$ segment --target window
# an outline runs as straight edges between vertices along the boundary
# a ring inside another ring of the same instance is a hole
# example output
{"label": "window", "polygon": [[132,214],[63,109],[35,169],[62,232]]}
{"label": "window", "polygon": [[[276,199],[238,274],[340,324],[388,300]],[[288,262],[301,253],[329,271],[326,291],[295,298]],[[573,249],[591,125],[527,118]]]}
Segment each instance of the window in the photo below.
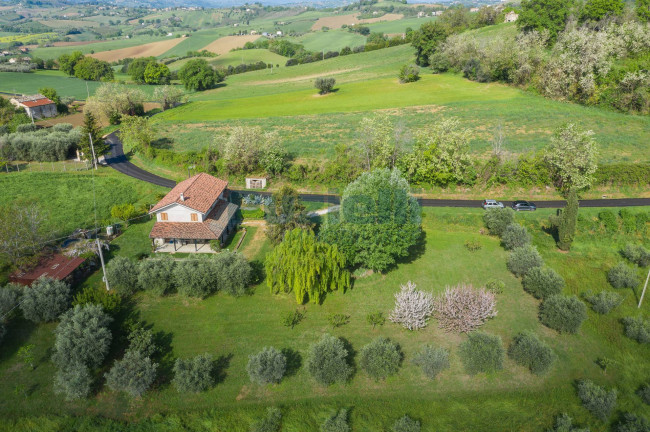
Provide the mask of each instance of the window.
{"label": "window", "polygon": [[198,215],[196,213],[192,213],[191,216],[191,221],[196,222],[198,221]]}
{"label": "window", "polygon": [[168,219],[168,214],[166,213],[161,213],[160,216],[161,221],[167,221]]}

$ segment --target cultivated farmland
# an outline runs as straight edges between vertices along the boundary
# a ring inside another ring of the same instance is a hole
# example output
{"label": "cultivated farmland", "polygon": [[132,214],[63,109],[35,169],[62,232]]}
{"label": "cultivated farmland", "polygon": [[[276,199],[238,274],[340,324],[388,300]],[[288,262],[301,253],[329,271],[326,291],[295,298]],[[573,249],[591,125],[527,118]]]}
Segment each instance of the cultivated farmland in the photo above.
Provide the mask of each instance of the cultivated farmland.
{"label": "cultivated farmland", "polygon": [[107,51],[96,52],[90,56],[97,59],[111,62],[127,58],[133,58],[154,56],[155,57],[163,54],[177,45],[182,42],[182,38],[170,38],[166,40],[125,48]]}

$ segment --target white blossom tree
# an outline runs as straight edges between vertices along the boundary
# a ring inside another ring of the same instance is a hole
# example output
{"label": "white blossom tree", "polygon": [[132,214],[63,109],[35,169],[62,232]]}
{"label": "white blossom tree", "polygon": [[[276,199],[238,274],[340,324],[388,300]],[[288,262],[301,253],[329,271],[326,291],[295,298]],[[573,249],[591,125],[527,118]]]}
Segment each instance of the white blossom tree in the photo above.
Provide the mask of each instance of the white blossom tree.
{"label": "white blossom tree", "polygon": [[495,294],[482,288],[475,290],[472,285],[460,284],[454,287],[447,287],[444,293],[435,300],[435,316],[441,328],[448,331],[467,333],[479,327],[488,319],[497,315]]}
{"label": "white blossom tree", "polygon": [[433,294],[417,290],[416,285],[409,280],[405,285],[401,285],[401,291],[395,294],[395,307],[389,316],[389,320],[395,323],[400,324],[409,330],[415,330],[426,327],[429,317],[433,314],[434,308],[434,303]]}
{"label": "white blossom tree", "polygon": [[551,144],[546,148],[545,157],[551,168],[555,183],[558,188],[565,190],[574,189],[579,190],[591,187],[597,167],[597,158],[598,154],[596,141],[592,138],[593,131],[581,131],[576,124],[569,123],[556,130],[551,140]]}

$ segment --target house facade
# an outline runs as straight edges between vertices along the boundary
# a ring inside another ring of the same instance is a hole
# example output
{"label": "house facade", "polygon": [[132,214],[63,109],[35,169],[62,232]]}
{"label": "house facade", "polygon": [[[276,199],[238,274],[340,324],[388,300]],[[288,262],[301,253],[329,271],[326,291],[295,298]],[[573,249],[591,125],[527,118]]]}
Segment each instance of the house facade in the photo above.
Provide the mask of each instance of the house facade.
{"label": "house facade", "polygon": [[10,101],[14,106],[25,109],[26,113],[33,119],[38,119],[42,118],[53,117],[57,115],[56,104],[51,100],[40,94],[29,96],[24,96],[11,98]]}
{"label": "house facade", "polygon": [[[230,195],[227,182],[205,173],[201,173],[179,183],[159,202],[151,209],[150,214],[157,218],[150,234],[154,250],[171,249],[176,251],[184,247],[184,253],[192,250],[210,252],[209,243],[214,240],[224,243],[235,229],[238,222],[236,215],[238,206],[229,201]],[[187,246],[191,246],[188,251]]]}
{"label": "house facade", "polygon": [[511,22],[515,22],[518,18],[518,14],[516,12],[512,11],[509,11],[505,16],[504,22],[507,23]]}

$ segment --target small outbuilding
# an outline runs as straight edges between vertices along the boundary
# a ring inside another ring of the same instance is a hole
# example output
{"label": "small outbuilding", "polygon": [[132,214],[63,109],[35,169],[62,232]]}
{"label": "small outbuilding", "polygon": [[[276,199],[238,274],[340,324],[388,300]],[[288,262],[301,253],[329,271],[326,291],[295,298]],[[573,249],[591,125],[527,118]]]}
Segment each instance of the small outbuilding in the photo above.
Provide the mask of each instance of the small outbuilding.
{"label": "small outbuilding", "polygon": [[73,278],[74,273],[85,260],[79,257],[69,257],[62,254],[56,254],[51,256],[41,259],[36,266],[28,270],[17,270],[9,276],[10,281],[16,283],[28,286],[41,277],[46,277],[58,280],[68,281]]}
{"label": "small outbuilding", "polygon": [[26,113],[33,119],[47,118],[56,116],[57,114],[56,104],[48,98],[40,94],[35,94],[37,95],[14,97],[9,100],[14,106],[25,109]]}
{"label": "small outbuilding", "polygon": [[267,184],[267,178],[263,177],[259,178],[247,178],[245,179],[246,185],[246,189],[261,189],[266,188]]}

